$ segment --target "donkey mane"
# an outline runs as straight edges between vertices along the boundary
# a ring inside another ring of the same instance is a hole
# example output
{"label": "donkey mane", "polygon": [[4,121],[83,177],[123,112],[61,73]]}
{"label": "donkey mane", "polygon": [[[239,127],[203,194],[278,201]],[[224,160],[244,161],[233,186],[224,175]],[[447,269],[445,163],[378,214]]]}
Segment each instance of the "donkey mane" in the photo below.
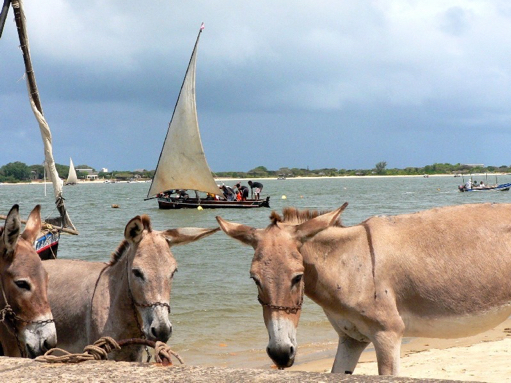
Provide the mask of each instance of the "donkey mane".
{"label": "donkey mane", "polygon": [[[287,207],[283,209],[283,218],[275,211],[272,212],[270,216],[273,226],[278,222],[298,223],[302,223],[314,218],[319,217],[317,216],[330,212],[328,211],[306,210],[301,211],[293,207]],[[339,218],[333,226],[342,227],[341,219]]]}
{"label": "donkey mane", "polygon": [[115,265],[122,257],[126,252],[128,249],[130,245],[128,241],[124,239],[121,242],[118,246],[114,252],[112,252],[111,257],[109,264],[111,266]]}

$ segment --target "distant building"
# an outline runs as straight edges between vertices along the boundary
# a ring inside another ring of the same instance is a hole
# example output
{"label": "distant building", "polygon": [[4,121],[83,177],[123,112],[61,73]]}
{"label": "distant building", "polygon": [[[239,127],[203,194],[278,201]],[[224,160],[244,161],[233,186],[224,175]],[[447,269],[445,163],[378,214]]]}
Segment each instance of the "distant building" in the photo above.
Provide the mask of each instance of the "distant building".
{"label": "distant building", "polygon": [[78,172],[86,173],[87,174],[91,174],[93,173],[93,169],[83,168],[76,168],[75,170]]}
{"label": "distant building", "polygon": [[98,173],[94,172],[93,169],[82,168],[80,169],[76,168],[78,169],[75,169],[77,172],[86,173],[86,179],[90,181],[93,180],[97,180],[98,178]]}
{"label": "distant building", "polygon": [[108,173],[108,169],[106,168],[101,168],[100,172],[107,173]]}

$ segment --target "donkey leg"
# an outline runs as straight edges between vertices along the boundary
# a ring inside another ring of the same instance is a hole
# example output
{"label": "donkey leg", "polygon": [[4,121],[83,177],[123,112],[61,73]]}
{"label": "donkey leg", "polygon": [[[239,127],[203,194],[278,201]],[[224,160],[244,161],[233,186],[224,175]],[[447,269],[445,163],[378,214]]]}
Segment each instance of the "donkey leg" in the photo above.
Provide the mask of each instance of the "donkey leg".
{"label": "donkey leg", "polygon": [[340,335],[339,340],[338,347],[331,373],[339,373],[352,374],[354,371],[359,359],[362,352],[367,346],[370,342],[362,342],[354,339],[346,335]]}
{"label": "donkey leg", "polygon": [[400,358],[400,354],[402,335],[395,332],[387,331],[378,332],[373,340],[377,359],[378,369],[379,375],[399,375]]}

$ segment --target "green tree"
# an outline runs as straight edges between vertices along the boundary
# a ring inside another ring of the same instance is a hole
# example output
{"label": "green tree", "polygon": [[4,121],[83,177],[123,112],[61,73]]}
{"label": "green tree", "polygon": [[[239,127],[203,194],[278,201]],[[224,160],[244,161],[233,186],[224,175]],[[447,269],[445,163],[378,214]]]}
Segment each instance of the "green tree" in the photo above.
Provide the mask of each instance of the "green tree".
{"label": "green tree", "polygon": [[375,166],[375,169],[377,174],[381,175],[385,174],[385,169],[387,165],[388,164],[384,161],[380,161],[382,162],[378,162]]}
{"label": "green tree", "polygon": [[29,166],[29,171],[34,174],[36,180],[37,179],[43,179],[44,177],[44,166],[42,165],[33,165]]}
{"label": "green tree", "polygon": [[270,172],[268,171],[266,167],[263,166],[259,166],[247,172],[248,175],[255,177],[266,177],[268,176]]}
{"label": "green tree", "polygon": [[55,163],[55,166],[58,174],[60,178],[67,178],[69,171],[69,166]]}
{"label": "green tree", "polygon": [[18,161],[18,162],[9,163],[5,165],[1,168],[3,175],[8,178],[12,178],[19,181],[26,181],[30,179],[30,170],[28,166],[24,163]]}

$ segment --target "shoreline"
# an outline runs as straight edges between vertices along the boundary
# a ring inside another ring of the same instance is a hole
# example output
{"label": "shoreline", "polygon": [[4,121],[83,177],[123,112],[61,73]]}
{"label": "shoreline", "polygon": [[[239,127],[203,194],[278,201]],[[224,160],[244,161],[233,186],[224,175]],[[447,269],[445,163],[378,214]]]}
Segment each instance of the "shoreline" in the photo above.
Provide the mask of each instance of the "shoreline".
{"label": "shoreline", "polygon": [[[426,178],[443,177],[462,178],[460,177],[456,177],[452,174],[434,174],[427,177],[423,175],[360,175],[338,176],[301,176],[285,178],[284,181],[299,180],[310,180],[333,179],[357,179],[394,178]],[[107,182],[103,179],[99,180],[80,181],[75,185],[67,185],[72,186],[91,184],[126,183],[151,183],[151,180],[135,181],[123,181]],[[278,178],[273,177],[257,178],[259,177],[247,178],[215,177],[215,182],[235,181],[248,182],[248,180],[278,180]],[[51,181],[46,181],[36,180],[36,181],[12,183],[0,183],[1,186],[8,185],[52,185]],[[480,173],[473,173],[475,174],[466,175],[472,177],[484,176],[486,174]],[[510,174],[504,173],[494,175],[501,176],[505,176]]]}

